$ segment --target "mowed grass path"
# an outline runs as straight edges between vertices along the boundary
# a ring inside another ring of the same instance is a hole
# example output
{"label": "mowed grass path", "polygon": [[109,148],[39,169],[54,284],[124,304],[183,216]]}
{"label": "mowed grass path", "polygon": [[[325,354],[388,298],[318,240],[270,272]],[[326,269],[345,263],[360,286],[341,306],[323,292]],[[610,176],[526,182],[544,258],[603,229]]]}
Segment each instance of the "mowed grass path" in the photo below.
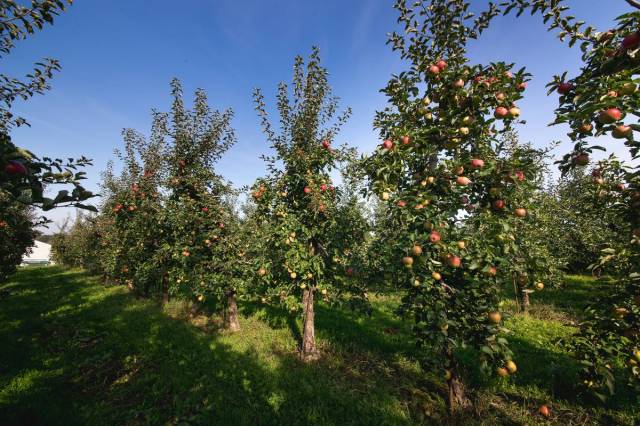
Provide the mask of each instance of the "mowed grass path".
{"label": "mowed grass path", "polygon": [[[423,373],[415,361],[416,350],[410,342],[408,327],[392,315],[398,299],[390,297],[375,298],[371,318],[318,305],[317,331],[324,358],[313,364],[304,364],[295,356],[299,325],[281,311],[253,305],[243,306],[242,332],[232,334],[197,326],[196,322],[169,315],[153,301],[137,300],[123,287],[104,287],[97,279],[77,270],[47,267],[23,269],[0,292],[9,294],[0,298],[0,424],[105,424],[200,424],[259,425],[438,424],[444,422],[444,385],[441,376]],[[476,397],[477,414],[459,424],[540,424],[546,421],[535,413],[540,403],[551,403],[553,424],[634,424],[639,408],[621,396],[606,408],[592,408],[575,398],[574,386],[577,365],[556,341],[573,333],[572,322],[580,310],[571,311],[597,289],[590,279],[569,280],[567,289],[548,291],[529,317],[516,316],[507,323],[519,371],[511,380],[486,379],[469,362],[467,374],[479,391]]]}

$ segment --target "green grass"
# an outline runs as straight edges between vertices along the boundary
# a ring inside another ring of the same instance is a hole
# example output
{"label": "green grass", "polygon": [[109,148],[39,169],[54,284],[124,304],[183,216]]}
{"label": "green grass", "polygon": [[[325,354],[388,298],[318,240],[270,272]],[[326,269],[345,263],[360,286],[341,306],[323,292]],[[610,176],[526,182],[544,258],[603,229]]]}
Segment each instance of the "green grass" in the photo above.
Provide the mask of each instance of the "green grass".
{"label": "green grass", "polygon": [[[398,299],[390,296],[374,299],[372,317],[363,317],[345,310],[330,309],[320,303],[317,309],[317,333],[323,356],[317,363],[304,364],[295,356],[299,325],[279,310],[244,304],[241,332],[232,335],[215,329],[215,323],[197,318],[190,321],[180,315],[182,307],[175,303],[164,309],[150,301],[138,300],[122,287],[106,287],[81,271],[50,267],[22,269],[2,290],[10,293],[0,299],[0,424],[232,424],[339,424],[438,424],[444,421],[444,385],[439,377],[423,372],[413,359],[416,351],[409,339],[409,327],[392,315]],[[593,280],[574,277],[567,281],[567,288],[534,294],[532,314],[528,316],[514,316],[507,324],[519,371],[510,381],[476,377],[472,364],[467,366],[476,389],[476,416],[461,420],[459,424],[539,424],[543,422],[535,413],[540,403],[551,403],[553,424],[633,424],[639,413],[632,402],[619,397],[606,408],[591,407],[574,395],[576,363],[556,342],[560,338],[570,336],[578,310],[598,289]]]}

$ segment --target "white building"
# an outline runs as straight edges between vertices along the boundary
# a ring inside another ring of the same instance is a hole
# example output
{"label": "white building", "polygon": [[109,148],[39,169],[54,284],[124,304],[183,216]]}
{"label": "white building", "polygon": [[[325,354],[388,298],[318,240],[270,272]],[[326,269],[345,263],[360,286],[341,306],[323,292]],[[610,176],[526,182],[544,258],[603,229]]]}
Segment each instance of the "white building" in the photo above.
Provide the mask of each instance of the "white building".
{"label": "white building", "polygon": [[35,240],[35,245],[31,248],[31,253],[24,254],[22,261],[22,265],[47,264],[54,264],[51,260],[51,245],[40,241]]}

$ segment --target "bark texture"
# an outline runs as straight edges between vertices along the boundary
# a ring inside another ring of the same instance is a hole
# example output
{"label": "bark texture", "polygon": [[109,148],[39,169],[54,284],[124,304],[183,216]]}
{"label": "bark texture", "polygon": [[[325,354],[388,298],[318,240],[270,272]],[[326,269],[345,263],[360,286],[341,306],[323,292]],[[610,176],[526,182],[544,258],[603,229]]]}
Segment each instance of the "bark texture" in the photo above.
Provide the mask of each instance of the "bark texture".
{"label": "bark texture", "polygon": [[308,287],[303,290],[303,331],[301,351],[301,356],[304,361],[311,361],[317,359],[319,354],[316,346],[314,316],[314,290],[312,287]]}
{"label": "bark texture", "polygon": [[235,332],[240,331],[240,327],[236,297],[236,292],[232,291],[227,293],[227,307],[226,324],[226,328],[230,331]]}
{"label": "bark texture", "polygon": [[451,375],[447,383],[448,385],[448,395],[447,402],[450,416],[453,417],[466,411],[470,410],[472,406],[471,401],[467,398],[464,385],[458,373],[458,368],[455,360],[450,350],[448,355]]}

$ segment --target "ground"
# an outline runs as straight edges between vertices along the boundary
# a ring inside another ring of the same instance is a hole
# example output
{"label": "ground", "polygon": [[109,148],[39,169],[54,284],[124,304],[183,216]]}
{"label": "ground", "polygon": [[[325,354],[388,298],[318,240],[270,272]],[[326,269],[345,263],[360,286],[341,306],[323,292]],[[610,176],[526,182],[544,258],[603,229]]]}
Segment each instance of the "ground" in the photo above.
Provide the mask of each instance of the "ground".
{"label": "ground", "polygon": [[[424,373],[412,359],[417,351],[408,340],[409,329],[392,314],[398,300],[392,297],[376,297],[371,318],[319,305],[317,311],[317,332],[323,356],[318,363],[304,364],[295,356],[299,325],[279,310],[243,303],[242,331],[233,335],[216,329],[217,322],[203,317],[187,318],[182,305],[173,303],[164,309],[152,301],[139,300],[123,287],[104,287],[98,279],[83,272],[56,267],[33,267],[20,270],[11,281],[0,287],[0,424],[252,424],[337,424],[442,424],[444,383],[441,375]],[[458,423],[494,425],[501,424],[632,424],[640,418],[640,409],[624,393],[600,409],[575,395],[575,376],[578,366],[557,340],[571,335],[584,303],[597,295],[599,284],[586,277],[569,277],[563,289],[547,289],[532,296],[533,309],[529,316],[514,315],[507,323],[519,372],[509,380],[483,378],[468,364],[468,374],[478,391],[475,397],[477,414]],[[543,402],[551,406],[551,419],[544,420],[536,411]],[[507,300],[504,306],[509,310],[514,305]]]}

